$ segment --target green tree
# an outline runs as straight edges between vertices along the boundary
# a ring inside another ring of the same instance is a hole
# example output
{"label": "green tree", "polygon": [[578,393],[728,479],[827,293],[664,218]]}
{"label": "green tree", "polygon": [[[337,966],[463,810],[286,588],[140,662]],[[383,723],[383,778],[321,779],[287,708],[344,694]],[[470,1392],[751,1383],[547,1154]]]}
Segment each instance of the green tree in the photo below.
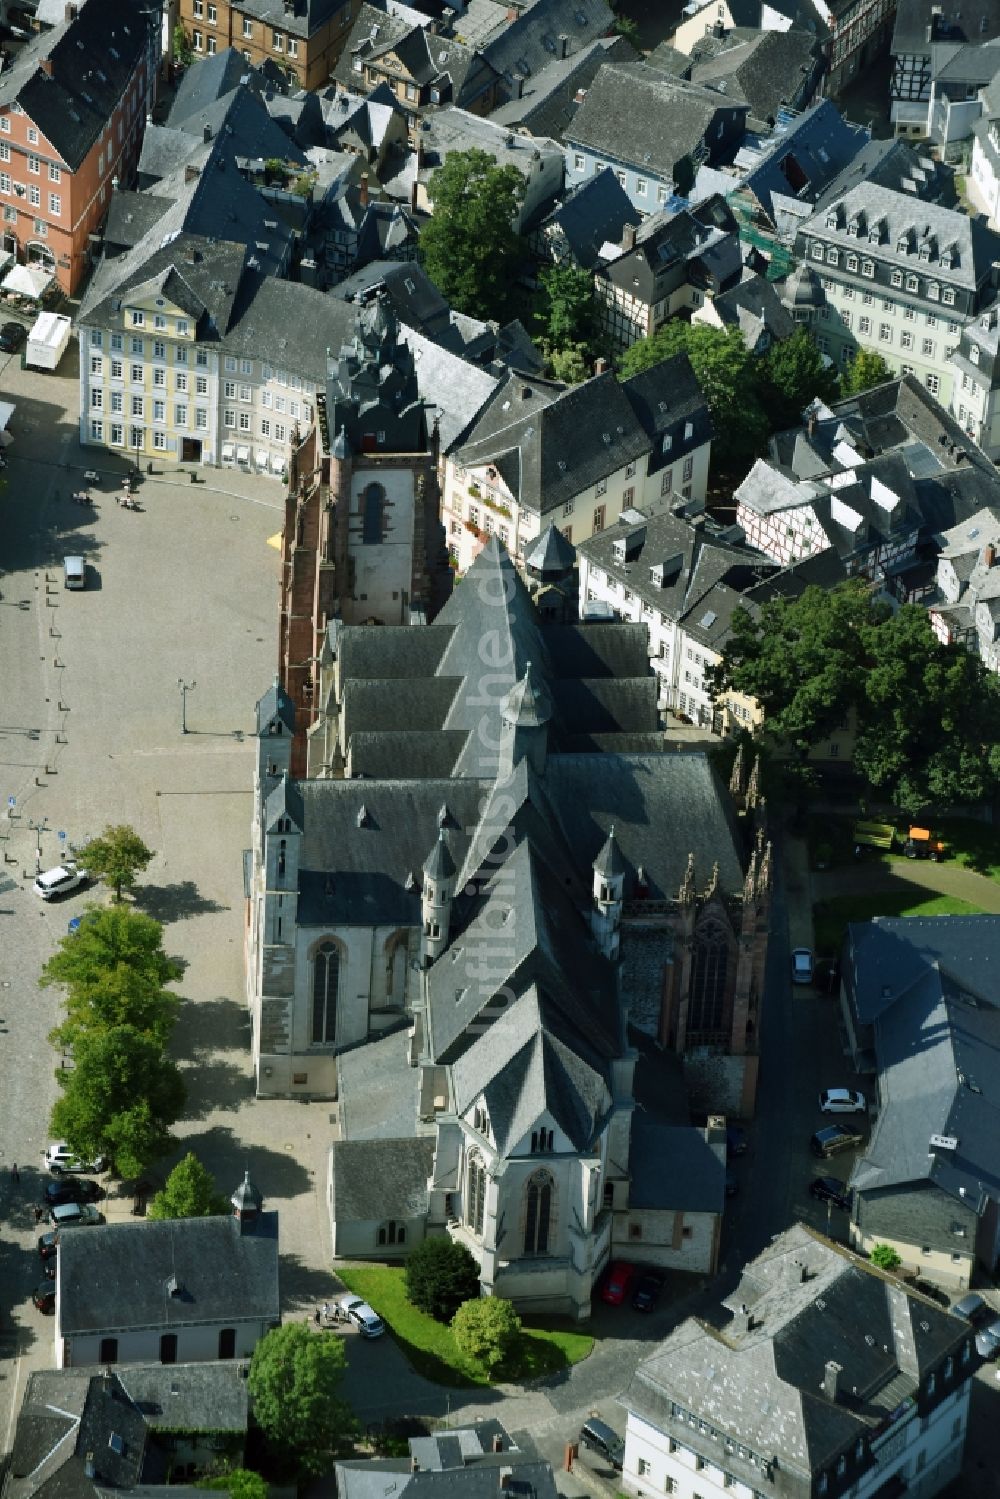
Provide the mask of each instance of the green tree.
{"label": "green tree", "polygon": [[136,873],[145,870],[154,856],[134,830],[127,825],[109,825],[102,835],[92,840],[77,852],[78,863],[90,873],[112,887],[116,903],[121,901],[122,890],[134,887]]}
{"label": "green tree", "polygon": [[256,1344],[247,1381],[254,1418],[277,1456],[302,1478],[325,1474],[355,1429],[355,1420],[340,1390],[346,1365],[343,1340],[311,1329],[308,1323],[293,1322],[271,1330]]}
{"label": "green tree", "polygon": [[622,380],[675,355],[686,352],[715,421],[714,453],[723,467],[745,467],[747,462],[764,451],[770,424],[760,396],[760,383],[754,358],[747,350],[738,328],[719,330],[704,324],[692,324],[674,320],[630,347],[621,358],[619,373]]}
{"label": "green tree", "polygon": [[203,1489],[227,1491],[232,1499],[268,1499],[268,1484],[259,1473],[242,1468],[236,1468],[208,1478],[200,1477],[196,1485]]}
{"label": "green tree", "polygon": [[893,378],[892,373],[882,356],[876,352],[859,348],[852,361],[845,368],[840,377],[840,387],[843,398],[853,396]]}
{"label": "green tree", "polygon": [[172,37],[172,50],[174,62],[184,66],[190,65],[194,58],[194,53],[191,39],[185,29],[182,22],[178,21],[173,30]]}
{"label": "green tree", "polygon": [[641,50],[641,41],[638,23],[630,17],[618,14],[613,22],[612,29],[614,33],[623,37],[630,42],[637,52]]}
{"label": "green tree", "polygon": [[838,397],[838,378],[832,367],[825,363],[818,347],[810,332],[805,327],[798,327],[789,339],[774,344],[759,361],[758,368],[764,403],[773,430],[782,430],[800,423],[804,408],[817,397],[826,403]]}
{"label": "green tree", "polygon": [[908,604],[889,617],[872,623],[863,633],[866,655],[865,693],[859,705],[859,728],[854,753],[855,765],[872,786],[888,791],[897,805],[913,817],[926,807],[981,801],[991,796],[1000,782],[1000,685],[979,658],[961,645],[944,645],[934,635],[925,609]]}
{"label": "green tree", "polygon": [[730,638],[715,676],[715,693],[730,689],[752,696],[763,710],[767,734],[789,744],[804,756],[811,746],[841,723],[862,692],[864,674],[862,629],[872,618],[867,585],[860,579],[831,590],[811,587],[794,599],[781,596],[767,601],[751,615],[745,608],[734,611]]}
{"label": "green tree", "polygon": [[51,1038],[54,1043],[72,1051],[84,1031],[106,1029],[125,1024],[150,1035],[162,1047],[166,1045],[176,1021],[179,997],[164,987],[180,978],[183,966],[165,954],[162,947],[162,926],[152,918],[125,905],[88,910],[76,934],[66,934],[42,969],[40,985],[60,984],[67,986],[66,1016]]}
{"label": "green tree", "polygon": [[544,340],[555,349],[563,350],[570,346],[579,345],[588,347],[595,330],[594,292],[593,279],[589,273],[576,265],[546,267],[538,274],[543,296],[540,315],[544,325]]}
{"label": "green tree", "polygon": [[522,245],[513,223],[526,188],[520,172],[512,166],[497,167],[491,155],[482,150],[449,153],[428,181],[428,194],[433,206],[433,216],[422,229],[418,254],[428,274],[452,306],[466,315],[482,318],[502,317]]}
{"label": "green tree", "polygon": [[580,345],[568,345],[561,349],[547,349],[547,356],[553,377],[558,380],[570,385],[581,383],[590,376],[585,346]]}
{"label": "green tree", "polygon": [[170,1150],[174,1143],[170,1130],[183,1111],[187,1091],[177,1066],[165,1056],[153,1038],[125,1024],[105,1031],[81,1033],[75,1044],[72,1068],[57,1070],[56,1077],[62,1092],[51,1112],[51,1128],[55,1138],[65,1138],[75,1153],[87,1159],[105,1153],[122,1176],[134,1177]]}
{"label": "green tree", "polygon": [[521,1331],[521,1320],[510,1301],[497,1297],[480,1297],[463,1303],[456,1312],[451,1323],[457,1346],[462,1353],[479,1363],[491,1373],[507,1359],[517,1345]]}
{"label": "green tree", "polygon": [[189,1152],[171,1171],[163,1189],[154,1195],[149,1205],[147,1217],[159,1220],[217,1216],[228,1213],[230,1206],[228,1198],[217,1190],[214,1177],[193,1153]]}
{"label": "green tree", "polygon": [[442,1236],[425,1239],[409,1256],[405,1265],[406,1292],[411,1304],[442,1322],[449,1322],[463,1302],[479,1296],[479,1269],[473,1256],[465,1246]]}
{"label": "green tree", "polygon": [[884,1270],[889,1271],[897,1269],[902,1262],[899,1254],[892,1246],[884,1243],[876,1243],[871,1250],[869,1256],[871,1263]]}

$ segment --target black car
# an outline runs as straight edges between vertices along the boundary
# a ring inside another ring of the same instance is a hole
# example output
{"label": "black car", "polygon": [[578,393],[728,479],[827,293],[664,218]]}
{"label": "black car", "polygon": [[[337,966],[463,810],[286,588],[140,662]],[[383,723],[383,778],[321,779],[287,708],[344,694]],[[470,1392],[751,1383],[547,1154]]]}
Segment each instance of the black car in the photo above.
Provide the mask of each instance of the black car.
{"label": "black car", "polygon": [[93,1203],[101,1199],[104,1195],[101,1187],[92,1180],[77,1178],[70,1179],[60,1178],[47,1183],[44,1189],[44,1202],[50,1207],[71,1203]]}
{"label": "black car", "polygon": [[821,1202],[830,1204],[845,1211],[849,1211],[851,1206],[851,1195],[845,1183],[838,1178],[827,1176],[815,1178],[810,1184],[809,1191],[811,1196]]}
{"label": "black car", "polygon": [[42,1274],[49,1280],[55,1280],[57,1274],[58,1258],[57,1254],[42,1260],[41,1265]]}
{"label": "black car", "polygon": [[747,1150],[747,1138],[745,1129],[741,1126],[736,1124],[729,1124],[726,1130],[726,1148],[727,1158],[732,1159],[744,1155]]}
{"label": "black car", "polygon": [[662,1287],[662,1280],[660,1276],[651,1273],[642,1275],[638,1282],[632,1298],[632,1305],[634,1309],[643,1312],[652,1311],[656,1306]]}
{"label": "black car", "polygon": [[47,1282],[45,1282],[35,1288],[32,1294],[32,1301],[36,1308],[44,1313],[54,1313],[56,1297],[55,1287]]}
{"label": "black car", "polygon": [[58,1231],[51,1231],[38,1238],[37,1245],[39,1256],[44,1260],[54,1257],[57,1251],[58,1243]]}
{"label": "black car", "polygon": [[26,330],[22,324],[11,321],[0,326],[0,352],[14,352],[22,346],[26,339]]}

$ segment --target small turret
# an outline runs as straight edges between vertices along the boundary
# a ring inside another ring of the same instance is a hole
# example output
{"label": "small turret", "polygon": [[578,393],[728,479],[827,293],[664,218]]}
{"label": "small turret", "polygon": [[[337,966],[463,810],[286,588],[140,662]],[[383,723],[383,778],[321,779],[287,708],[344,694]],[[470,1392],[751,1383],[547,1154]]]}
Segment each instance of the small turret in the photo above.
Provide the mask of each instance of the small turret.
{"label": "small turret", "polygon": [[239,1221],[241,1234],[253,1231],[260,1217],[263,1207],[263,1197],[250,1178],[248,1169],[246,1169],[243,1181],[235,1190],[230,1200],[233,1208],[233,1216]]}
{"label": "small turret", "polygon": [[592,866],[594,907],[591,913],[591,929],[598,946],[605,955],[613,960],[619,956],[621,919],[626,867],[612,824],[607,838]]}
{"label": "small turret", "polygon": [[441,955],[448,943],[456,867],[450,852],[444,827],[439,830],[438,839],[423,866],[422,915],[422,936],[421,947],[423,966],[428,967]]}
{"label": "small turret", "polygon": [[292,744],[295,726],[295,708],[291,699],[282,687],[276,674],[272,686],[256,704],[257,760],[258,784],[267,777],[277,778],[290,769]]}
{"label": "small turret", "polygon": [[533,769],[540,775],[544,772],[547,747],[547,724],[553,715],[548,693],[543,683],[534,679],[530,660],[526,663],[524,677],[515,683],[504,702],[501,712],[501,737],[498,775],[501,780],[509,779],[515,767],[522,759],[527,758]]}

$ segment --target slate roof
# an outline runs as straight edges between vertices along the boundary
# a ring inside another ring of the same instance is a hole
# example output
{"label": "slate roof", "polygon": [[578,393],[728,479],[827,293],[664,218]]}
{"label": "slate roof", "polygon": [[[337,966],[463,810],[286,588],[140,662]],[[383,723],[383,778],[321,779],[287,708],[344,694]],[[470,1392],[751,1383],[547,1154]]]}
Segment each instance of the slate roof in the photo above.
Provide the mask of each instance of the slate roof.
{"label": "slate roof", "polygon": [[725,1200],[725,1165],[721,1151],[717,1152],[706,1142],[704,1132],[689,1125],[670,1125],[654,1118],[641,1108],[633,1112],[630,1129],[629,1182],[629,1209],[668,1210],[694,1213],[723,1214]]}
{"label": "slate roof", "polygon": [[[847,928],[845,972],[849,973],[848,995],[863,1038],[871,1035],[879,1077],[879,1111],[865,1155],[856,1165],[851,1183],[861,1192],[928,1180],[956,1199],[967,1197],[973,1210],[980,1211],[984,1193],[1000,1201],[1000,1062],[1000,1008],[997,1004],[994,969],[1000,954],[1000,917],[881,918]],[[932,1135],[956,1139],[955,1149],[936,1149],[928,1144]]]}
{"label": "slate roof", "polygon": [[[851,1462],[855,1443],[888,1426],[892,1412],[909,1396],[915,1396],[927,1371],[961,1350],[970,1334],[967,1326],[849,1252],[796,1223],[745,1268],[739,1286],[723,1304],[737,1315],[720,1330],[689,1317],[640,1365],[623,1399],[627,1409],[662,1432],[681,1431],[674,1404],[698,1418],[683,1425],[684,1444],[709,1462],[718,1462],[720,1436],[733,1445],[726,1450],[725,1469],[746,1485],[759,1485],[762,1462],[780,1473],[802,1475],[806,1485],[843,1453]],[[840,1384],[846,1395],[832,1401],[822,1390],[826,1362],[840,1364]],[[974,1366],[955,1360],[954,1383],[964,1383]],[[750,1314],[751,1327],[741,1320],[740,1307]]]}
{"label": "slate roof", "polygon": [[672,178],[676,164],[705,140],[718,113],[746,112],[747,106],[661,73],[642,62],[636,63],[606,63],[598,72],[566,133],[566,141],[664,178]]}
{"label": "slate roof", "polygon": [[649,452],[648,439],[622,387],[610,371],[562,392],[540,391],[533,382],[525,398],[525,382],[513,376],[501,388],[456,454],[456,462],[467,469],[489,464],[497,467],[520,506],[543,516],[618,469]]}
{"label": "slate roof", "polygon": [[[58,1261],[58,1288],[61,1333],[64,1337],[141,1329],[238,1320],[279,1320],[277,1214],[264,1213],[251,1233],[240,1234],[240,1226],[232,1216],[105,1225],[61,1239]],[[179,1295],[171,1295],[166,1282],[175,1276],[182,1289]]]}
{"label": "slate roof", "polygon": [[748,349],[753,350],[762,332],[766,331],[774,341],[782,341],[792,336],[795,330],[795,323],[780,299],[773,283],[762,276],[748,275],[738,285],[716,295],[712,303],[713,310],[726,326],[738,326]]}
{"label": "slate roof", "polygon": [[[598,272],[627,292],[648,303],[659,300],[685,278],[704,292],[713,296],[728,286],[738,284],[743,268],[737,224],[723,197],[714,194],[692,207],[662,209],[644,219],[637,232],[634,247],[608,259]],[[634,290],[637,276],[640,288]]]}
{"label": "slate roof", "polygon": [[207,55],[185,69],[168,112],[166,123],[173,128],[186,128],[188,121],[232,91],[242,82],[248,82],[257,72],[235,47],[231,46],[213,55]]}
{"label": "slate roof", "polygon": [[526,552],[525,565],[531,571],[543,574],[551,573],[562,574],[568,571],[573,566],[576,556],[575,548],[553,522],[541,532],[534,546]]}
{"label": "slate roof", "polygon": [[642,214],[634,206],[612,169],[607,168],[575,185],[536,227],[541,235],[550,229],[559,230],[566,240],[573,259],[584,269],[592,270],[600,258],[602,247],[607,243],[620,244],[626,223],[637,227],[642,221]]}
{"label": "slate roof", "polygon": [[599,68],[607,61],[635,61],[639,55],[625,37],[613,36],[600,38],[571,53],[564,59],[551,60],[542,71],[525,80],[521,96],[509,99],[492,112],[490,118],[501,124],[523,128],[535,134],[561,139],[578,109],[580,100],[590,86]]}
{"label": "slate roof", "polygon": [[[509,130],[490,118],[485,118],[460,107],[448,106],[429,113],[422,123],[420,139],[422,150],[419,176],[421,181],[427,181],[436,169],[443,164],[448,154],[475,149],[487,152],[500,167],[512,166],[527,180],[539,171],[540,157],[550,168],[554,159],[563,160],[563,150],[556,141]],[[560,171],[557,184],[553,182],[552,195],[562,188],[562,175]]]}
{"label": "slate roof", "polygon": [[755,121],[773,123],[782,107],[800,109],[811,100],[820,76],[821,53],[815,35],[794,26],[786,31],[735,27],[721,39],[709,35],[692,48],[691,82],[704,87],[715,87],[729,99],[746,102]]}
{"label": "slate roof", "polygon": [[764,214],[774,223],[776,212],[774,198],[788,195],[802,196],[802,189],[807,186],[809,199],[814,201],[821,191],[847,164],[870,138],[870,132],[847,122],[833,101],[824,99],[811,106],[782,129],[775,131],[765,155],[746,175],[742,186],[756,198]]}
{"label": "slate roof", "polygon": [[162,1365],[146,1364],[116,1366],[115,1376],[122,1389],[141,1414],[149,1429],[246,1433],[249,1399],[246,1377],[237,1362]]}
{"label": "slate roof", "polygon": [[[450,1466],[441,1471],[424,1468],[422,1462],[417,1472],[411,1472],[409,1458],[393,1466],[384,1460],[363,1464],[340,1463],[336,1465],[337,1491],[342,1499],[383,1499],[390,1484],[395,1495],[406,1494],[406,1499],[482,1499],[493,1499],[500,1485],[499,1472],[501,1468],[513,1467],[513,1476],[508,1483],[514,1495],[528,1496],[532,1499],[558,1499],[551,1466],[531,1456],[519,1461],[517,1452],[506,1448],[501,1454],[487,1456],[456,1471]],[[460,1437],[462,1433],[449,1433],[449,1437]]]}
{"label": "slate roof", "polygon": [[[980,43],[996,39],[1000,34],[1000,0],[981,0],[970,10],[954,9],[943,15],[932,0],[898,0],[891,49],[893,55],[909,54],[931,57],[933,42]],[[932,28],[932,37],[928,40],[928,28]]]}
{"label": "slate roof", "polygon": [[150,192],[135,192],[119,189],[112,192],[111,202],[104,228],[104,243],[108,254],[115,248],[132,248],[142,240],[170,207],[173,200]]}
{"label": "slate roof", "polygon": [[510,87],[516,77],[529,78],[543,71],[564,53],[571,55],[610,31],[615,17],[605,0],[537,0],[527,7],[497,36],[483,44],[482,51],[485,58]]}
{"label": "slate roof", "polygon": [[332,1145],[330,1216],[333,1222],[358,1222],[419,1219],[426,1216],[428,1203],[428,1182],[433,1168],[435,1145],[433,1136],[334,1141]]}
{"label": "slate roof", "polygon": [[888,140],[876,139],[868,142],[825,188],[816,201],[816,211],[824,209],[856,186],[865,183],[907,193],[910,199],[939,202],[948,207],[955,204],[954,174],[941,163],[932,159],[901,138]]}
{"label": "slate roof", "polygon": [[[0,113],[17,102],[69,170],[76,172],[98,140],[140,66],[149,44],[144,14],[127,0],[102,0],[99,5],[82,6],[72,19],[30,38],[0,74]],[[51,64],[51,75],[40,66],[45,58]]]}
{"label": "slate roof", "polygon": [[352,88],[358,79],[352,64],[355,58],[374,59],[393,52],[419,85],[450,84],[448,102],[460,105],[470,103],[482,95],[496,78],[496,72],[478,52],[454,39],[431,33],[428,17],[421,17],[422,24],[414,24],[412,10],[401,15],[385,11],[365,2],[360,10],[332,74],[345,87]]}
{"label": "slate roof", "polygon": [[[92,1499],[97,1486],[130,1490],[144,1478],[161,1483],[166,1481],[166,1465],[160,1453],[148,1446],[145,1417],[127,1397],[115,1371],[110,1378],[92,1371],[49,1370],[30,1372],[17,1421],[5,1491],[13,1499]],[[94,1463],[95,1478],[88,1478],[85,1470],[88,1454]]]}
{"label": "slate roof", "polygon": [[[292,0],[292,4],[281,11],[280,20],[281,29],[300,38],[310,38],[325,25],[343,6],[344,0]],[[277,18],[273,0],[240,0],[241,10],[269,27]]]}

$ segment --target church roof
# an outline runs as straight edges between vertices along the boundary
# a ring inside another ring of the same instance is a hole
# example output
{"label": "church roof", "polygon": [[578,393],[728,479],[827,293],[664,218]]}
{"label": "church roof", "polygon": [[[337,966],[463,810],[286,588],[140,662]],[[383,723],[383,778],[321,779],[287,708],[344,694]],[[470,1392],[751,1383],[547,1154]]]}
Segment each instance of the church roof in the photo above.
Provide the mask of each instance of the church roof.
{"label": "church roof", "polygon": [[294,827],[301,830],[304,823],[304,814],[302,796],[298,783],[283,775],[266,799],[265,806],[265,825],[269,830],[281,819],[288,819]]}
{"label": "church roof", "polygon": [[525,562],[526,567],[539,573],[563,573],[572,568],[576,558],[576,551],[573,545],[553,522],[541,534],[532,550],[526,555]]}
{"label": "church roof", "polygon": [[608,837],[593,864],[594,871],[606,877],[619,877],[624,875],[626,871],[626,866],[621,854],[615,835],[614,825],[612,824]]}
{"label": "church roof", "polygon": [[273,720],[278,719],[283,723],[290,733],[294,732],[295,718],[294,705],[276,677],[274,683],[264,694],[256,705],[257,735],[264,733]]}

